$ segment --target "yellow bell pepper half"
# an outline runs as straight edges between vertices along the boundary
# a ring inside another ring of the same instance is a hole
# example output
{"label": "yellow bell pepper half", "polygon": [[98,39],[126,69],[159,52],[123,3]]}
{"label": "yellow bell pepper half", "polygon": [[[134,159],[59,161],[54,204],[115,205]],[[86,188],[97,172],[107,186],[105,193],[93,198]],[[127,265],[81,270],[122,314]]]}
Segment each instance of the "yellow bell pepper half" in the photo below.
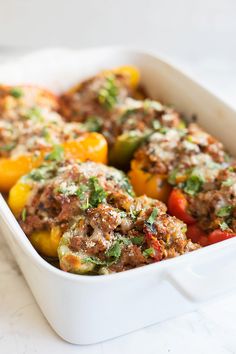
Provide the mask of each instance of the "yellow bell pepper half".
{"label": "yellow bell pepper half", "polygon": [[14,185],[9,192],[8,203],[14,215],[17,217],[21,214],[29,198],[31,190],[31,185],[20,181]]}
{"label": "yellow bell pepper half", "polygon": [[116,74],[122,74],[128,76],[129,78],[130,87],[133,89],[136,89],[139,83],[140,79],[140,73],[138,69],[134,66],[132,66],[126,65],[128,66],[123,66],[116,68],[112,70],[111,71]]}
{"label": "yellow bell pepper half", "polygon": [[48,230],[36,231],[31,234],[29,238],[30,241],[36,250],[41,254],[48,257],[56,257],[58,256],[57,251],[59,244],[62,232],[59,226],[54,226],[49,232]]}
{"label": "yellow bell pepper half", "polygon": [[[100,73],[105,76],[111,74],[120,74],[124,75],[128,77],[128,82],[131,88],[134,90],[137,88],[140,80],[140,75],[139,71],[135,66],[128,65],[124,66],[123,66],[108,70],[104,70]],[[82,83],[78,83],[70,89],[69,89],[68,93],[71,94],[73,94],[80,91],[80,90],[83,86]]]}

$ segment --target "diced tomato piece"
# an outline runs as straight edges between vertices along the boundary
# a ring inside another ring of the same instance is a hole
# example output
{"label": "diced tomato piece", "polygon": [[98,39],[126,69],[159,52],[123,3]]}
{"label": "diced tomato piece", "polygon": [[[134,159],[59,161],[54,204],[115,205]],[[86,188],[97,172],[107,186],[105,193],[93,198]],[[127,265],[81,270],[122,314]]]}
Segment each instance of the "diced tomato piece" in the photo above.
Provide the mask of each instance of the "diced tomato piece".
{"label": "diced tomato piece", "polygon": [[236,233],[232,233],[225,231],[219,230],[221,229],[217,229],[215,230],[209,234],[208,239],[208,244],[212,244],[223,241],[236,236]]}
{"label": "diced tomato piece", "polygon": [[173,189],[170,195],[168,202],[168,207],[170,214],[175,216],[186,223],[187,224],[193,224],[197,221],[187,212],[187,209],[188,203],[186,198],[182,192],[178,189]]}
{"label": "diced tomato piece", "polygon": [[155,253],[152,255],[151,256],[157,263],[157,261],[161,261],[162,257],[162,253],[161,246],[160,242],[157,240],[156,236],[152,233],[148,227],[144,227],[145,237],[147,243],[149,247],[154,249]]}

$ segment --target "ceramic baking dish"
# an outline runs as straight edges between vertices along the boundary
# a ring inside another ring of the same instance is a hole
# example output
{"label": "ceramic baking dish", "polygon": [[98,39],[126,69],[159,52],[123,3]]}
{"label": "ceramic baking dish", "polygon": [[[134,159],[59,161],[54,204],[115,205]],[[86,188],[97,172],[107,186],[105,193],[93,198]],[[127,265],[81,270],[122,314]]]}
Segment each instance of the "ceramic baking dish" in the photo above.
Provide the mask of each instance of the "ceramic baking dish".
{"label": "ceramic baking dish", "polygon": [[[182,256],[121,273],[102,276],[84,276],[69,274],[55,268],[42,259],[33,248],[14,218],[3,198],[0,196],[0,234],[4,235],[13,253],[38,304],[48,321],[57,333],[67,341],[79,344],[91,344],[124,334],[194,309],[203,301],[236,287],[236,238],[228,240]],[[235,132],[236,128],[236,112],[196,83],[165,62],[150,54],[141,52],[116,48],[107,48],[78,51],[56,49],[44,51],[30,55],[17,61],[0,67],[0,82],[9,84],[26,83],[38,84],[59,92],[68,88],[82,79],[104,69],[126,64],[136,65],[140,70],[143,83],[153,97],[174,105],[181,112],[188,116],[197,115],[200,123],[205,129],[222,140],[231,152],[236,154]]]}

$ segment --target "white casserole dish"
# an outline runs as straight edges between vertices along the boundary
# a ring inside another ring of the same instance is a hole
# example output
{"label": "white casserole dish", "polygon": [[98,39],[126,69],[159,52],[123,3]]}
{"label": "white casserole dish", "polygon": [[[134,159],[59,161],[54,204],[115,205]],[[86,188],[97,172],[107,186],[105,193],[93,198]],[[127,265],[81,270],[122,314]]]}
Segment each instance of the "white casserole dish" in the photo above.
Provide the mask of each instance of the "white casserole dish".
{"label": "white casserole dish", "polygon": [[[236,238],[225,241],[177,258],[117,274],[102,276],[84,276],[69,274],[55,268],[42,259],[33,248],[16,221],[2,197],[0,197],[0,232],[6,239],[40,308],[51,325],[58,334],[67,341],[78,344],[90,344],[112,338],[166,319],[196,308],[200,302],[236,287]],[[58,49],[39,52],[28,56],[16,62],[0,66],[0,82],[9,84],[26,83],[38,84],[59,92],[68,88],[82,79],[104,69],[126,64],[136,65],[140,69],[142,80],[152,97],[173,104],[180,111],[189,116],[195,113],[198,117],[200,124],[208,131],[223,141],[232,154],[236,154],[235,132],[236,128],[236,112],[176,69],[154,56],[146,53],[116,48],[106,48],[81,51],[63,50]]]}

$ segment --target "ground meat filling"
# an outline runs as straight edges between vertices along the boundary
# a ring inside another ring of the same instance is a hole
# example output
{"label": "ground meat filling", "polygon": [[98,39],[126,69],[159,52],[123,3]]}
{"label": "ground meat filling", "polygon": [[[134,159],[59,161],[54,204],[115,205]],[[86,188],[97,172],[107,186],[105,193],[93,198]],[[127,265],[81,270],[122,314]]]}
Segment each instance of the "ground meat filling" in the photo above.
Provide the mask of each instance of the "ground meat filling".
{"label": "ground meat filling", "polygon": [[19,87],[0,87],[0,157],[15,157],[29,153],[40,151],[68,140],[72,140],[79,136],[82,132],[81,127],[75,123],[65,123],[60,115],[56,112],[58,105],[55,97],[46,91],[35,87],[27,86]]}
{"label": "ground meat filling", "polygon": [[67,120],[72,121],[85,122],[90,117],[105,117],[109,118],[112,109],[113,109],[118,105],[123,102],[126,97],[132,94],[127,77],[123,75],[112,73],[107,74],[100,74],[79,84],[77,88],[68,93],[61,95],[60,100],[60,112]]}
{"label": "ground meat filling", "polygon": [[177,127],[181,121],[178,113],[171,108],[165,106],[156,101],[148,100],[136,100],[132,97],[134,93],[129,84],[126,76],[122,75],[109,74],[109,75],[100,74],[91,79],[83,82],[73,91],[62,95],[60,100],[61,104],[60,112],[68,121],[77,121],[83,123],[88,130],[101,132],[107,139],[109,144],[113,145],[117,137],[124,133],[130,132],[147,133],[158,127],[164,126],[169,127]]}
{"label": "ground meat filling", "polygon": [[169,107],[165,106],[158,102],[146,99],[142,101],[135,100],[131,98],[127,98],[122,105],[119,106],[113,113],[111,117],[111,121],[113,122],[112,130],[110,136],[110,144],[114,143],[117,137],[123,134],[128,134],[147,135],[156,130],[160,129],[164,129],[166,127],[172,128],[175,127],[179,127],[182,123],[179,115],[176,111]]}
{"label": "ground meat filling", "polygon": [[220,171],[217,177],[213,183],[203,186],[203,190],[194,196],[188,196],[189,208],[189,212],[198,220],[198,224],[202,229],[208,233],[216,229],[229,232],[236,233],[236,164]]}
{"label": "ground meat filling", "polygon": [[[68,161],[59,163],[51,163],[31,172],[32,173],[22,179],[31,185],[32,191],[24,212],[24,216],[20,216],[19,221],[25,233],[29,236],[35,231],[42,230],[49,230],[55,226],[59,226],[63,234],[59,245],[58,252],[61,268],[66,271],[82,274],[104,274],[112,272],[118,272],[183,254],[200,247],[186,238],[186,225],[176,218],[166,214],[166,207],[162,202],[142,196],[138,198],[134,197],[132,189],[125,175],[114,168],[92,162],[78,163]],[[43,176],[40,180],[34,176]],[[43,168],[44,172],[36,173]]]}
{"label": "ground meat filling", "polygon": [[176,185],[181,181],[185,180],[191,173],[197,169],[197,173],[204,179],[209,182],[215,178],[220,168],[224,168],[229,163],[229,158],[222,144],[205,132],[195,124],[191,123],[187,128],[177,129],[166,129],[163,131],[156,132],[149,137],[148,141],[141,146],[137,151],[135,155],[135,159],[141,162],[142,168],[145,171],[156,174],[167,174],[171,184]]}

